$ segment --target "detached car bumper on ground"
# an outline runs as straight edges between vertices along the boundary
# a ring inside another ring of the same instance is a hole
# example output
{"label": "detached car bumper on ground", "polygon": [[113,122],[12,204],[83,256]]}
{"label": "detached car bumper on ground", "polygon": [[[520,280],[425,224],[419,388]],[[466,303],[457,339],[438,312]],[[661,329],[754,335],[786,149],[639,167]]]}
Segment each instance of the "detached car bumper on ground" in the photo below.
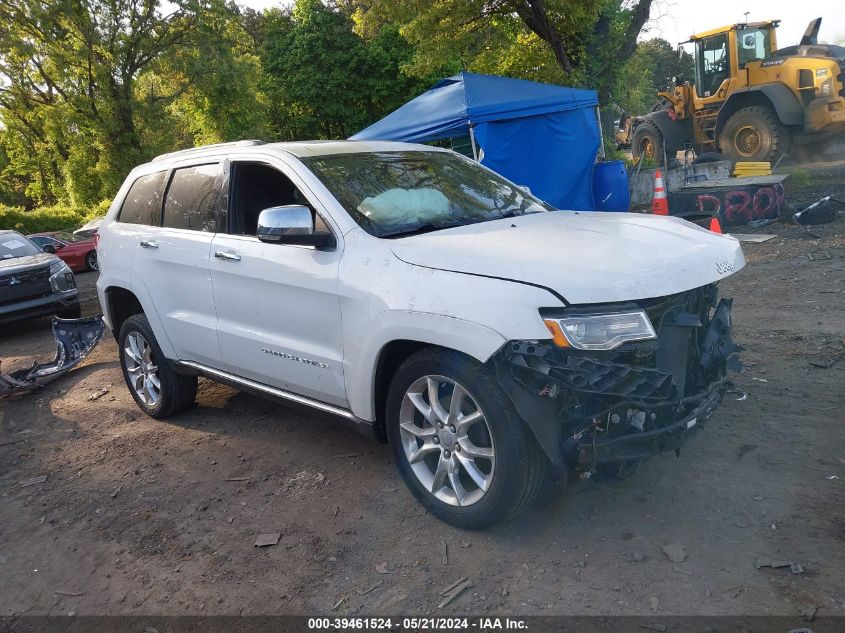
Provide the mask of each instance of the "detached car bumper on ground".
{"label": "detached car bumper on ground", "polygon": [[730,301],[717,299],[717,283],[746,264],[738,242],[675,218],[557,211],[479,164],[443,149],[395,143],[341,142],[267,144],[251,141],[167,154],[132,171],[100,227],[98,292],[107,322],[118,340],[124,376],[137,405],[154,418],[175,415],[193,404],[198,375],[331,413],[390,443],[399,472],[415,497],[437,517],[464,528],[482,527],[517,513],[539,497],[553,471],[592,473],[603,468],[620,475],[632,462],[657,452],[675,449],[712,414],[722,398],[737,349],[731,339]]}

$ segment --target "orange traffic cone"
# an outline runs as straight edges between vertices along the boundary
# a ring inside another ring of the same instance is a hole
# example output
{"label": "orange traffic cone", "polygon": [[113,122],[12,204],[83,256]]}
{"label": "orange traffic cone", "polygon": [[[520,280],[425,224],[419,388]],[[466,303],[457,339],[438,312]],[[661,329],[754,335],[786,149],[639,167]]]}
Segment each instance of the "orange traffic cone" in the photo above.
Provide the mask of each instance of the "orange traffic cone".
{"label": "orange traffic cone", "polygon": [[720,222],[718,218],[714,216],[710,221],[709,230],[715,233],[722,234],[723,232],[721,228]]}
{"label": "orange traffic cone", "polygon": [[655,174],[655,179],[652,208],[652,213],[656,215],[661,215],[668,216],[669,214],[668,202],[665,190],[661,171],[658,169]]}

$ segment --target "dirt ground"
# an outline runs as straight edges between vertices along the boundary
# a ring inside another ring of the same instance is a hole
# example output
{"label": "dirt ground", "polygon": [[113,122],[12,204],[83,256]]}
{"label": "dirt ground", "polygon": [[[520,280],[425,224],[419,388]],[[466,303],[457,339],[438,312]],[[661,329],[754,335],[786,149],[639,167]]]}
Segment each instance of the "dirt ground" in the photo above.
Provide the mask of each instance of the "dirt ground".
{"label": "dirt ground", "polygon": [[[845,217],[814,229],[822,237],[815,240],[797,228],[779,224],[755,231],[778,234],[770,242],[744,245],[749,266],[722,284],[722,294],[734,297],[735,339],[746,348],[744,369],[721,409],[680,454],[653,458],[626,481],[575,483],[517,519],[481,533],[450,528],[424,512],[398,480],[388,448],[368,440],[321,415],[268,402],[203,379],[195,409],[169,421],[155,421],[140,414],[121,379],[114,340],[107,338],[83,365],[41,392],[0,403],[0,616],[46,614],[503,614],[844,615],[845,595]],[[0,360],[7,371],[52,354],[47,319],[0,329]],[[800,201],[832,191],[845,199],[844,170],[824,167],[793,196]],[[96,313],[95,272],[78,275],[87,314]],[[465,575],[474,586],[440,610],[441,590]],[[255,548],[256,536],[269,532],[282,533],[276,546]],[[756,567],[759,558],[800,564],[793,574],[788,567]],[[662,549],[671,545],[684,551],[673,562]],[[21,484],[45,474],[44,483]]]}

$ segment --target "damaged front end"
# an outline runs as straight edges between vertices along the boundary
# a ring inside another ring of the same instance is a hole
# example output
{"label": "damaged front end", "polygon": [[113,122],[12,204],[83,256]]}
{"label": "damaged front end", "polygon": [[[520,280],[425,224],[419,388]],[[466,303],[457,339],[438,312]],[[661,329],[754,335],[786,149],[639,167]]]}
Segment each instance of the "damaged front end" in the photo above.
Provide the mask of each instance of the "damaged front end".
{"label": "damaged front end", "polygon": [[67,372],[84,360],[104,336],[106,326],[101,316],[76,319],[53,318],[52,331],[56,344],[56,354],[52,361],[45,363],[34,363],[30,368],[18,370],[7,374],[0,373],[0,397],[36,390]]}
{"label": "damaged front end", "polygon": [[[578,349],[568,344],[565,337],[551,341],[512,341],[493,358],[499,381],[551,460],[558,466],[572,467],[588,475],[601,465],[610,465],[613,471],[654,454],[678,449],[688,436],[713,414],[722,399],[728,384],[727,372],[741,367],[736,354],[742,349],[731,341],[731,299],[718,300],[715,283],[683,293],[621,305],[571,307],[554,316],[564,322],[576,315],[645,314],[651,336],[646,340],[627,340],[610,349]],[[625,324],[615,326],[623,332]]]}

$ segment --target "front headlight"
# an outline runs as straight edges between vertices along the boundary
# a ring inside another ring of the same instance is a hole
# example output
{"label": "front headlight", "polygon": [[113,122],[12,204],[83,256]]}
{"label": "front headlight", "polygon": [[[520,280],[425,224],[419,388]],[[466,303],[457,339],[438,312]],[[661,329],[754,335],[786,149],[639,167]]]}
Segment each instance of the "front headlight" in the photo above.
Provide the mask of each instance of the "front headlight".
{"label": "front headlight", "polygon": [[68,292],[76,289],[75,279],[71,270],[63,260],[59,259],[51,263],[49,271],[50,275],[50,283],[54,292]]}
{"label": "front headlight", "polygon": [[67,270],[68,268],[67,264],[62,260],[58,258],[50,264],[50,276],[54,276],[60,272]]}
{"label": "front headlight", "polygon": [[561,347],[585,350],[611,350],[628,341],[655,339],[656,335],[651,322],[643,310],[622,313],[577,315],[558,318],[544,318],[544,322],[551,333],[555,344]]}

